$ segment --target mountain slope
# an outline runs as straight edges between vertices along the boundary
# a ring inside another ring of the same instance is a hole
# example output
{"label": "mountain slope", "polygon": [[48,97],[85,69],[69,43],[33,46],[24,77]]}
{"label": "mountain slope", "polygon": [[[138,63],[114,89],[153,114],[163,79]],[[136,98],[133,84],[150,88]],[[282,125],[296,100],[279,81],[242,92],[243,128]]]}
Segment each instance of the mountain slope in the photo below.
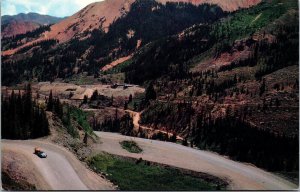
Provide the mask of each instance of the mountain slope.
{"label": "mountain slope", "polygon": [[[180,5],[175,4],[163,5],[153,0],[140,0],[133,3],[130,10],[127,14],[113,22],[109,27],[108,33],[100,29],[95,29],[91,32],[86,34],[87,38],[83,39],[80,37],[74,38],[67,42],[59,44],[53,44],[45,50],[43,45],[47,39],[54,39],[49,34],[53,34],[53,30],[42,34],[36,39],[16,49],[17,54],[10,57],[8,56],[3,59],[9,62],[14,62],[14,66],[21,65],[20,71],[9,71],[13,73],[22,73],[16,80],[28,75],[32,77],[34,76],[45,80],[49,79],[49,75],[53,78],[65,78],[78,73],[78,71],[84,70],[90,74],[97,74],[101,68],[119,58],[126,57],[134,52],[144,45],[152,41],[171,35],[173,35],[195,24],[204,23],[212,23],[228,14],[223,12],[220,8],[214,5],[203,5],[197,6],[184,4]],[[38,73],[24,75],[23,72],[24,67],[31,71],[35,71]],[[59,25],[64,24],[68,19],[56,25],[52,26],[52,29]],[[35,58],[26,56],[34,54],[41,56]],[[15,62],[14,56],[18,57],[20,60]],[[71,33],[76,33],[70,27]],[[32,63],[30,65],[24,64],[28,62]],[[8,82],[12,75],[6,79]],[[55,66],[61,66],[60,70]],[[49,62],[53,65],[44,64]],[[154,7],[159,9],[153,10]],[[48,54],[49,50],[52,54]],[[84,14],[84,9],[81,14]],[[80,13],[75,14],[80,16]],[[6,53],[11,50],[3,52]],[[81,27],[77,26],[76,29]]]}
{"label": "mountain slope", "polygon": [[27,32],[32,31],[36,29],[41,25],[38,24],[33,22],[23,21],[22,21],[13,20],[8,23],[1,26],[1,36],[4,37],[9,37],[21,34],[25,34]]}
{"label": "mountain slope", "polygon": [[29,14],[20,13],[20,14],[12,16],[6,15],[2,16],[1,19],[1,29],[2,31],[1,36],[4,37],[9,37],[14,36],[20,34],[24,34],[27,32],[32,31],[43,25],[47,25],[52,24],[59,22],[62,18],[55,17],[47,15],[42,15],[35,13],[27,13]]}
{"label": "mountain slope", "polygon": [[94,29],[98,29],[102,27],[106,32],[107,29],[112,22],[124,14],[129,10],[131,4],[135,0],[107,0],[100,2],[92,3],[70,17],[55,25],[51,26],[51,31],[44,34],[44,38],[53,38],[57,39],[61,42],[67,41],[76,36],[85,32],[89,32]]}
{"label": "mountain slope", "polygon": [[256,5],[262,1],[263,0],[157,0],[157,1],[165,4],[167,2],[182,2],[191,3],[195,5],[199,5],[205,3],[211,4],[215,4],[219,6],[225,11],[235,11],[242,8],[248,8],[252,6]]}
{"label": "mountain slope", "polygon": [[299,94],[299,51],[299,18],[297,2],[280,0],[269,3],[265,3],[253,8],[235,13],[228,18],[216,23],[209,32],[205,32],[205,26],[199,25],[189,28],[179,35],[149,44],[139,51],[121,71],[125,73],[127,82],[146,85],[150,81],[152,88],[147,90],[155,90],[156,99],[147,102],[146,98],[138,108],[142,111],[140,123],[145,126],[170,132],[175,132],[201,149],[208,149],[230,157],[235,160],[249,162],[271,171],[298,171],[299,129]]}
{"label": "mountain slope", "polygon": [[[82,34],[87,31],[91,31],[94,29],[98,29],[102,27],[103,30],[107,32],[109,25],[117,19],[125,15],[129,10],[132,3],[137,0],[106,0],[101,2],[97,2],[89,5],[83,9],[72,16],[61,22],[53,26],[52,27],[50,32],[44,35],[48,38],[53,38],[57,39],[61,42],[64,42],[72,38],[77,35]],[[228,3],[223,1],[217,0],[158,0],[156,1],[161,3],[172,2],[187,2],[192,4],[197,5],[208,3],[219,5],[226,11],[233,11],[242,8],[249,7],[255,5],[262,0],[231,0],[232,2]]]}
{"label": "mountain slope", "polygon": [[[56,24],[52,26],[50,31],[45,33],[38,39],[35,42],[41,41],[47,39],[57,39],[61,43],[65,42],[75,37],[86,38],[91,31],[95,29],[103,29],[106,33],[110,25],[119,18],[125,16],[130,9],[130,6],[137,0],[107,0],[99,2],[93,3],[87,6],[83,9],[71,16]],[[167,2],[174,2],[172,3],[183,2],[191,3],[194,5],[200,5],[205,3],[218,5],[225,11],[233,11],[237,10],[241,8],[246,8],[258,4],[262,0],[230,0],[230,3],[226,3],[229,1],[213,0],[157,0],[157,2],[165,4]],[[3,53],[6,54],[11,54],[15,53],[15,50]],[[30,46],[33,43],[29,43]]]}

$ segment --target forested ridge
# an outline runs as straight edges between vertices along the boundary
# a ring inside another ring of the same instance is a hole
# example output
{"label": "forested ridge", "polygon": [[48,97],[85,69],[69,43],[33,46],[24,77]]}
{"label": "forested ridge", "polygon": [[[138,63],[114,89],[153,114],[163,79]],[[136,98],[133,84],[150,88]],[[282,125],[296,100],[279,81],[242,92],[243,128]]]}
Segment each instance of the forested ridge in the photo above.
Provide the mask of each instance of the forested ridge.
{"label": "forested ridge", "polygon": [[[169,3],[163,5],[152,0],[139,0],[132,4],[130,11],[125,16],[118,19],[110,25],[108,33],[106,33],[100,29],[96,29],[91,32],[90,37],[84,40],[73,39],[69,42],[49,49],[49,46],[40,46],[37,44],[22,48],[18,53],[23,53],[29,51],[32,47],[36,47],[32,56],[19,59],[16,63],[14,59],[4,57],[3,60],[5,66],[2,71],[3,81],[5,85],[18,83],[24,80],[31,80],[35,78],[39,81],[43,81],[52,80],[56,78],[68,78],[75,74],[74,67],[78,68],[77,73],[88,72],[89,75],[99,76],[100,68],[114,60],[120,57],[132,54],[136,49],[138,40],[141,40],[141,46],[145,45],[150,42],[171,35],[175,34],[194,24],[202,23],[209,24],[227,15],[218,6],[205,4],[197,6],[191,4],[181,3]],[[44,29],[42,28],[29,34],[29,36],[34,36]],[[86,59],[82,59],[82,55],[85,55],[90,48],[89,54],[86,55]],[[52,40],[43,43],[52,43]],[[17,36],[16,39],[21,38]]]}
{"label": "forested ridge", "polygon": [[[271,3],[262,3],[252,8],[240,11],[235,13],[224,21],[217,22],[212,25],[198,25],[184,31],[185,35],[179,40],[180,37],[176,36],[168,37],[152,43],[146,46],[138,52],[132,60],[132,63],[122,69],[126,76],[126,82],[133,83],[142,84],[147,81],[155,79],[162,76],[166,76],[173,80],[176,78],[189,77],[188,69],[196,61],[192,60],[202,54],[210,54],[214,57],[218,57],[221,53],[230,51],[235,41],[241,38],[246,38],[252,35],[263,27],[265,27],[286,13],[289,8],[284,4],[279,4],[279,0]],[[270,65],[262,66],[261,71],[272,71],[277,70],[285,66],[294,64],[297,61],[298,53],[292,50],[296,50],[298,45],[297,32],[298,26],[295,20],[292,26],[283,26],[274,30],[276,37],[276,42],[271,43],[257,42],[253,42],[249,41],[250,45],[254,43],[254,54],[249,57],[252,66],[260,62],[258,57],[268,60],[265,63]],[[248,22],[251,19],[255,19],[255,23]],[[292,60],[292,62],[285,62],[285,59]],[[257,76],[261,76],[261,72],[257,72]],[[256,15],[261,15],[256,21]],[[260,55],[257,54],[260,50]],[[275,65],[273,63],[275,59]],[[275,67],[270,67],[272,65]]]}
{"label": "forested ridge", "polygon": [[156,104],[151,104],[143,114],[140,123],[156,128],[163,127],[169,132],[185,133],[186,139],[190,141],[190,146],[196,146],[204,150],[211,150],[230,157],[235,160],[252,163],[258,166],[271,171],[291,171],[298,170],[298,152],[299,148],[298,143],[298,135],[290,136],[262,129],[251,124],[246,120],[255,112],[246,108],[238,110],[229,105],[226,109],[225,115],[217,117],[210,111],[214,106],[204,105],[199,108],[192,107],[192,104],[188,102],[175,104],[169,103],[161,103],[157,102]]}

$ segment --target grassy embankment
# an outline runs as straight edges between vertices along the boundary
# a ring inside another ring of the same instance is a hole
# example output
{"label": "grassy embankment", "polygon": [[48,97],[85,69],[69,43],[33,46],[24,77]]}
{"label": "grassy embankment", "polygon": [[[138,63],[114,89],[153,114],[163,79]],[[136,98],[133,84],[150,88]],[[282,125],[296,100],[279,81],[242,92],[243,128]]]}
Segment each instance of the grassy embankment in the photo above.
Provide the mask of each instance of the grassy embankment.
{"label": "grassy embankment", "polygon": [[168,168],[156,165],[150,165],[150,163],[142,161],[141,159],[135,162],[131,160],[125,159],[108,154],[98,154],[98,155],[91,157],[88,161],[89,166],[96,171],[106,174],[108,179],[118,186],[120,190],[187,190],[218,190],[223,188],[220,185],[208,182],[203,179],[185,174],[176,169]]}

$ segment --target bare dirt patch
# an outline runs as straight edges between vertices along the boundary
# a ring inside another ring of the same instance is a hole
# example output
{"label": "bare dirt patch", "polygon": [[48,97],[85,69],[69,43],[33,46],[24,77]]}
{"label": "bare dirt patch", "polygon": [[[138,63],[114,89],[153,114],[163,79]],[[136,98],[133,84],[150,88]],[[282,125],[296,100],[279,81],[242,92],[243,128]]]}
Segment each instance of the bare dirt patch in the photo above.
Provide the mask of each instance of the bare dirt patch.
{"label": "bare dirt patch", "polygon": [[[13,180],[14,182],[19,184],[21,188],[21,190],[31,190],[35,188],[38,190],[49,188],[49,186],[39,173],[40,172],[34,171],[39,168],[37,167],[31,163],[30,157],[29,157],[22,153],[22,151],[17,149],[9,149],[5,147],[2,147],[2,158],[1,160],[2,172],[8,176],[10,180]],[[15,190],[14,186],[5,186],[9,189]]]}
{"label": "bare dirt patch", "polygon": [[121,86],[120,86],[116,88],[111,88],[111,85],[96,84],[94,85],[77,85],[69,83],[65,83],[55,82],[52,83],[48,82],[42,82],[32,87],[38,91],[40,95],[48,96],[51,90],[54,96],[57,96],[62,99],[69,99],[69,97],[71,92],[73,95],[70,99],[75,100],[81,100],[83,99],[85,95],[89,97],[90,98],[95,90],[98,90],[99,95],[103,95],[107,97],[129,97],[130,93],[133,96],[139,93],[143,93],[145,90],[144,88],[134,85],[125,89]]}
{"label": "bare dirt patch", "polygon": [[132,55],[128,55],[130,56],[123,57],[118,59],[114,61],[109,64],[105,65],[101,70],[102,71],[106,71],[126,61],[132,58]]}

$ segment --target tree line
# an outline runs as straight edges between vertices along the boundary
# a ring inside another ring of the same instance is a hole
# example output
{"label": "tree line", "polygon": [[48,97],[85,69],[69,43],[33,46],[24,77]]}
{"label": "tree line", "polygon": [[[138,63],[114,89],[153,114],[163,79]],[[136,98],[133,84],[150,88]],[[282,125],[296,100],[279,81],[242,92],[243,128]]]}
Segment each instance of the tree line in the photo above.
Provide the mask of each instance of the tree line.
{"label": "tree line", "polygon": [[2,139],[32,139],[49,135],[49,126],[47,117],[45,111],[37,102],[32,100],[31,86],[28,84],[25,89],[25,93],[21,94],[20,90],[17,95],[13,90],[10,96],[2,96],[1,104],[2,106],[1,110],[2,123],[1,121]]}
{"label": "tree line", "polygon": [[[217,152],[222,155],[226,155],[235,160],[252,163],[259,167],[264,168],[270,171],[294,171],[298,170],[299,159],[298,155],[299,147],[299,140],[298,135],[288,136],[283,133],[274,132],[270,129],[265,129],[254,126],[247,120],[248,115],[250,117],[256,108],[244,106],[244,107],[235,109],[229,106],[226,109],[225,115],[216,116],[211,113],[209,105],[201,106],[201,110],[195,110],[189,102],[183,102],[174,104],[170,103],[163,103],[155,102],[150,105],[143,113],[141,117],[141,124],[148,125],[154,128],[164,127],[168,132],[183,133],[185,136],[183,144],[187,146],[189,140],[191,146],[196,146],[204,150],[209,150]],[[276,100],[269,103],[264,103],[262,110],[270,105],[280,105]],[[157,138],[156,134],[152,139],[169,140],[165,136],[161,135]],[[139,137],[143,137],[142,133]]]}
{"label": "tree line", "polygon": [[196,145],[201,149],[210,150],[215,151],[223,155],[227,155],[235,160],[252,163],[258,166],[266,169],[270,171],[297,171],[299,168],[299,140],[298,136],[291,137],[275,134],[267,130],[263,130],[253,127],[248,123],[241,119],[239,115],[235,116],[228,116],[212,119],[211,117],[199,114],[195,123],[196,124],[192,124],[191,131],[191,142]]}
{"label": "tree line", "polygon": [[116,107],[114,116],[110,118],[106,118],[104,121],[100,122],[99,122],[94,116],[92,124],[93,130],[97,131],[116,132],[120,133],[124,135],[131,135],[132,137],[134,125],[133,124],[133,120],[131,116],[127,113],[121,117],[120,118],[118,114],[118,110]]}

